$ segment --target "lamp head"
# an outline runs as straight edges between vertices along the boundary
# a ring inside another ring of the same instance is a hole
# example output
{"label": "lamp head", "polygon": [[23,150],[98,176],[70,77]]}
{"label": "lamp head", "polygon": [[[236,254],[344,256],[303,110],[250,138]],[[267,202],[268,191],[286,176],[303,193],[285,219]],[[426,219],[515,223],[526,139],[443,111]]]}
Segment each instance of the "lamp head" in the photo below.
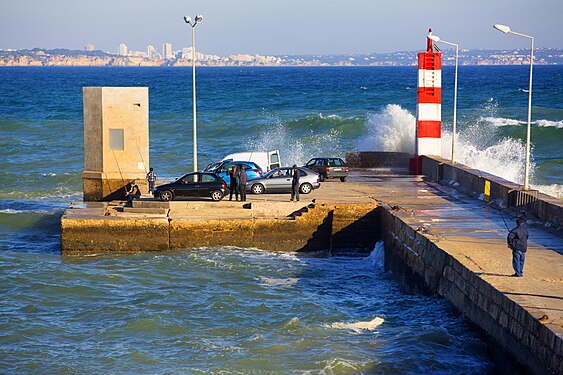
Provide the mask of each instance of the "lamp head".
{"label": "lamp head", "polygon": [[505,25],[500,24],[496,24],[492,27],[506,34],[507,32],[508,34],[511,30],[510,27]]}
{"label": "lamp head", "polygon": [[187,24],[191,24],[191,17],[188,17],[184,16],[184,20]]}
{"label": "lamp head", "polygon": [[428,35],[428,38],[435,42],[439,42],[441,41],[440,37],[439,37],[435,35]]}
{"label": "lamp head", "polygon": [[195,18],[195,22],[196,24],[202,21],[203,20],[203,16],[201,15],[197,15]]}

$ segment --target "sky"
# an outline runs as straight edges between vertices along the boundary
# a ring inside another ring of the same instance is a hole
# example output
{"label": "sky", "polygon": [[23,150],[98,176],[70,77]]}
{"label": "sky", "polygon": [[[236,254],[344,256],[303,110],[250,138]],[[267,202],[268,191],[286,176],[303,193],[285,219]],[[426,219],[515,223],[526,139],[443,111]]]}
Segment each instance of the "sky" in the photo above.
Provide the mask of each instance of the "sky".
{"label": "sky", "polygon": [[0,49],[63,48],[82,50],[87,43],[93,43],[96,49],[116,53],[120,43],[125,43],[130,50],[144,51],[149,43],[161,50],[163,42],[171,42],[174,50],[191,46],[191,29],[183,20],[183,16],[203,15],[203,22],[196,26],[196,50],[203,53],[225,55],[241,53],[270,55],[387,53],[387,52],[424,50],[426,45],[425,37],[429,26],[441,39],[460,44],[461,49],[498,49],[529,48],[529,40],[513,35],[506,35],[491,28],[494,23],[508,24],[514,31],[535,36],[535,47],[548,47],[563,48],[563,0],[339,0],[101,0],[91,1],[69,0],[0,0]]}

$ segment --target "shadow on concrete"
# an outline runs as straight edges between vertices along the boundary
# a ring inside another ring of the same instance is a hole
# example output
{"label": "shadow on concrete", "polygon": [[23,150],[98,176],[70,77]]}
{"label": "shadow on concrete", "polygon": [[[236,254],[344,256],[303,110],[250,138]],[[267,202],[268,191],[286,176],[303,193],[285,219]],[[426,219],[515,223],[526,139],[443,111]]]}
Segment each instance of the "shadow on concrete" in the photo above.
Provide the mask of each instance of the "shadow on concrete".
{"label": "shadow on concrete", "polygon": [[510,277],[513,275],[511,274],[501,274],[495,273],[479,272],[474,273],[478,276],[493,276],[506,277]]}
{"label": "shadow on concrete", "polygon": [[330,256],[332,231],[333,220],[334,212],[331,210],[323,221],[318,227],[311,237],[307,242],[301,249],[297,250],[298,253],[312,253],[321,251],[326,255]]}
{"label": "shadow on concrete", "polygon": [[353,221],[352,223],[344,227],[337,232],[332,232],[331,247],[331,255],[345,255],[366,256],[370,254],[375,247],[376,243],[382,239],[381,230],[381,220],[380,209],[379,207]]}

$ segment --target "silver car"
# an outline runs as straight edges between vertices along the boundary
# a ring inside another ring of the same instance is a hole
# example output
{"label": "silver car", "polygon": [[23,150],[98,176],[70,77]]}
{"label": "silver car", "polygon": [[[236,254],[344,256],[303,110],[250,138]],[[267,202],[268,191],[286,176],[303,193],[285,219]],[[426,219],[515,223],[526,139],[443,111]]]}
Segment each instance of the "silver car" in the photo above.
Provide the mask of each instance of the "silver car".
{"label": "silver car", "polygon": [[[291,192],[293,167],[281,167],[273,169],[262,177],[249,180],[246,189],[247,190],[254,194],[260,194],[274,192]],[[303,194],[307,194],[320,187],[320,178],[318,174],[307,168],[299,167],[300,179],[299,191]]]}

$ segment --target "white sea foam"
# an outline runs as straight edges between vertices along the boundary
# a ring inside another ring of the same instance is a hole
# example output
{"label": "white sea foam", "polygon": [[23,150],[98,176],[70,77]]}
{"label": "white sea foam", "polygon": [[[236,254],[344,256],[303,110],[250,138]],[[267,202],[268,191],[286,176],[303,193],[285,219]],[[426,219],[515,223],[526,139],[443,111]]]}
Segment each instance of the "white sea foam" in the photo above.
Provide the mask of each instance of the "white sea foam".
{"label": "white sea foam", "polygon": [[[482,171],[487,172],[513,182],[522,183],[524,178],[525,145],[521,141],[510,138],[504,138],[497,143],[487,147],[479,147],[470,140],[465,139],[463,136],[458,136],[456,141],[455,154],[455,162],[460,163]],[[447,159],[451,159],[451,133],[447,131],[443,131],[442,136],[442,156]],[[532,171],[536,164],[532,163]]]}
{"label": "white sea foam", "polygon": [[[290,165],[294,164],[303,165],[314,155],[325,155],[329,149],[331,155],[342,155],[346,152],[341,144],[341,136],[340,131],[336,129],[332,129],[325,133],[319,134],[313,134],[303,138],[301,134],[293,134],[285,125],[278,121],[270,125],[267,131],[263,133],[257,138],[250,140],[245,143],[245,148],[251,150],[257,151],[280,150],[281,154],[281,160],[283,165]],[[325,118],[337,118],[337,115],[330,115]]]}
{"label": "white sea foam", "polygon": [[365,125],[368,131],[367,136],[361,139],[358,144],[357,150],[368,150],[389,151],[414,153],[415,137],[415,118],[410,112],[395,104],[390,104],[385,106],[382,112],[369,115]]}
{"label": "white sea foam", "polygon": [[373,250],[368,257],[364,258],[363,260],[368,266],[377,270],[384,270],[384,245],[383,241],[378,241],[375,246]]}
{"label": "white sea foam", "polygon": [[339,373],[346,373],[351,371],[349,370],[354,370],[355,373],[359,371],[359,368],[354,365],[350,360],[346,360],[342,358],[335,358],[329,361],[324,368],[319,374],[322,375],[333,375]]}
{"label": "white sea foam", "polygon": [[526,124],[526,122],[508,118],[496,117],[482,117],[477,121],[480,122],[485,122],[490,124],[496,127],[509,126],[514,126],[519,125]]}
{"label": "white sea foam", "polygon": [[54,209],[47,210],[43,209],[33,210],[26,210],[8,209],[4,209],[0,210],[0,214],[19,215],[25,214],[29,215],[33,214],[34,215],[52,215],[60,212],[64,210],[61,208],[52,208]]}
{"label": "white sea foam", "polygon": [[541,192],[548,195],[562,199],[563,197],[563,185],[554,184],[548,185],[542,185],[530,184],[530,188],[538,190]]}
{"label": "white sea foam", "polygon": [[[487,123],[496,127],[526,125],[527,122],[519,120],[507,118],[497,117],[481,117],[477,122]],[[531,123],[539,127],[548,127],[563,128],[563,121],[553,121],[544,119],[540,119]]]}
{"label": "white sea foam", "polygon": [[337,322],[330,324],[326,325],[327,328],[340,329],[349,330],[355,333],[359,334],[369,332],[374,330],[381,325],[384,321],[384,319],[376,316],[373,320],[369,321],[362,321],[350,323],[348,322]]}
{"label": "white sea foam", "polygon": [[563,120],[559,121],[551,121],[543,119],[542,120],[538,120],[536,123],[538,127],[554,127],[558,129],[559,129],[563,128]]}
{"label": "white sea foam", "polygon": [[[500,177],[519,184],[523,184],[524,176],[525,145],[522,141],[511,138],[503,138],[494,144],[490,144],[490,135],[493,130],[487,129],[486,125],[495,127],[526,124],[517,120],[493,117],[481,117],[473,128],[470,124],[464,131],[457,134],[456,141],[455,161],[471,167]],[[370,150],[414,153],[415,135],[415,116],[398,105],[389,104],[380,112],[369,116],[365,125],[368,129],[368,135],[358,142],[357,150]],[[451,132],[442,129],[442,158],[451,159]],[[561,185],[536,185],[539,191],[561,198],[563,194]],[[559,127],[561,122],[538,120],[538,126],[550,126]],[[535,164],[532,160],[530,172],[530,179],[533,183]],[[492,97],[489,103],[494,103]],[[484,124],[485,128],[481,129]]]}
{"label": "white sea foam", "polygon": [[287,278],[283,279],[263,277],[259,277],[262,283],[260,284],[263,285],[272,287],[283,286],[291,286],[296,284],[299,280],[299,278]]}

